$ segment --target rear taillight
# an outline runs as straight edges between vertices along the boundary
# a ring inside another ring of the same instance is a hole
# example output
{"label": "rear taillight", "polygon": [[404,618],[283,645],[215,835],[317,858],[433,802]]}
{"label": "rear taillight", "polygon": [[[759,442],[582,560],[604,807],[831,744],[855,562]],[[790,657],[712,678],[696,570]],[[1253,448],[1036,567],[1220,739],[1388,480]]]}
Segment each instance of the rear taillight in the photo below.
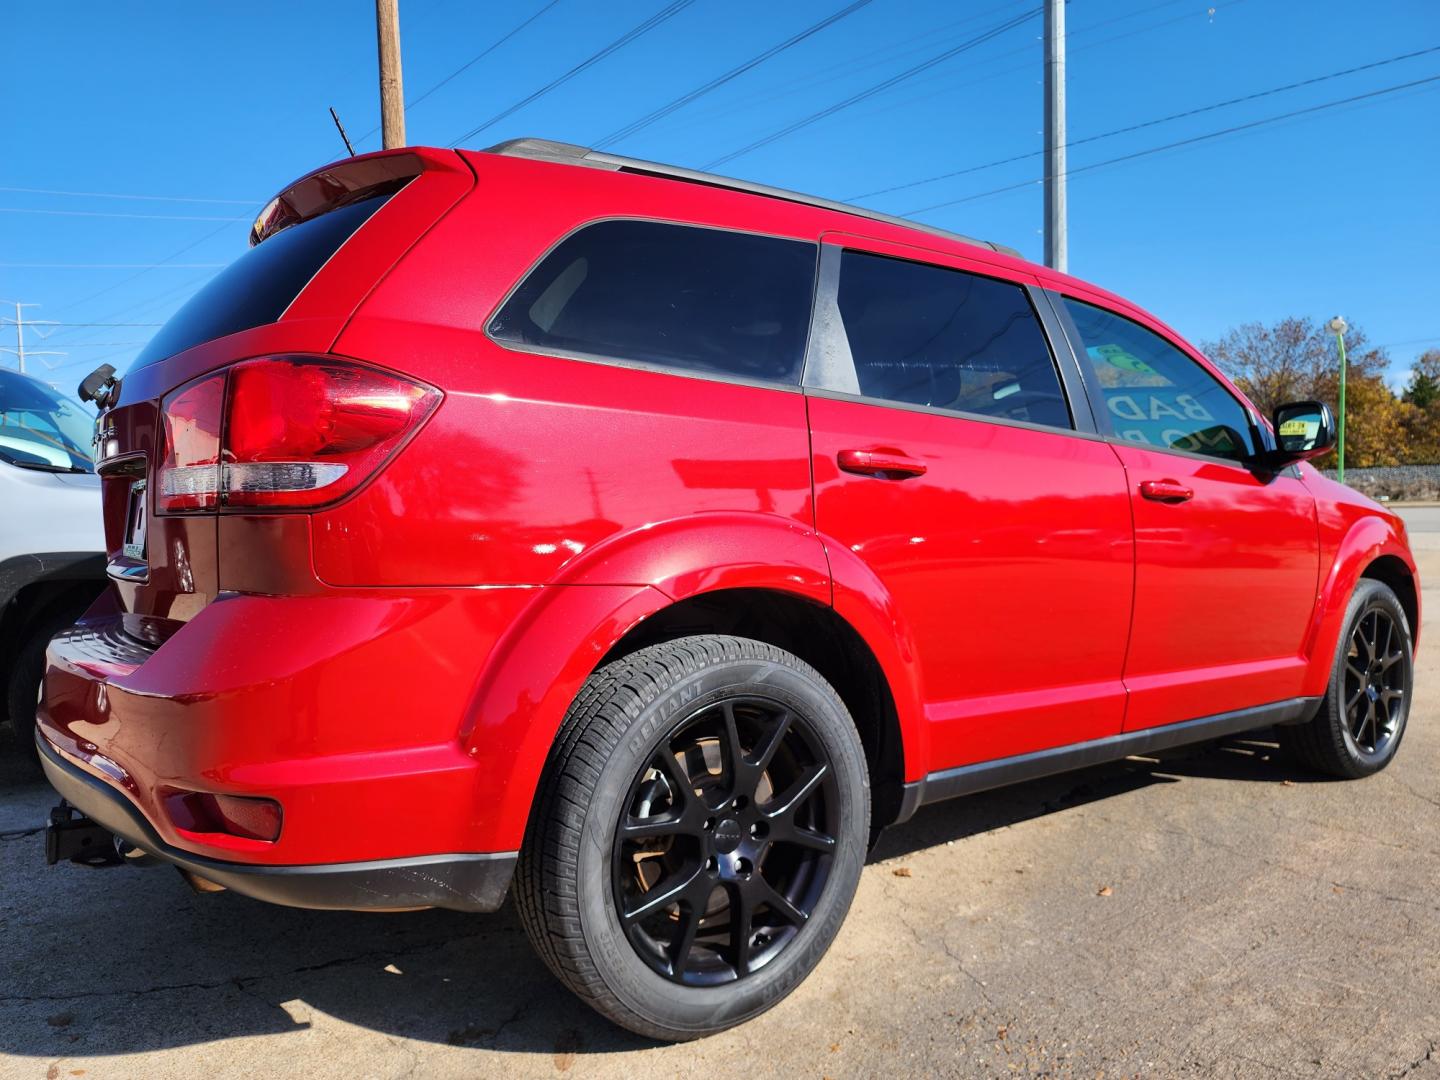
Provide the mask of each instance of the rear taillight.
{"label": "rear taillight", "polygon": [[206,376],[172,392],[162,403],[165,450],[157,481],[157,508],[161,513],[225,509],[312,508],[342,499],[377,471],[438,404],[441,394],[434,388],[354,362],[330,358],[278,357],[250,360]]}

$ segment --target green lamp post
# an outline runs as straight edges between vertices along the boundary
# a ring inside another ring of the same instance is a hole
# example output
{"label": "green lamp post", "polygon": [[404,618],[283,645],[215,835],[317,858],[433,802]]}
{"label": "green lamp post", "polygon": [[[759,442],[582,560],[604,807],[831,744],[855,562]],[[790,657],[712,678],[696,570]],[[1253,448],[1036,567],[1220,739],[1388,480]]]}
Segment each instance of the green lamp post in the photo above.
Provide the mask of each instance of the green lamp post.
{"label": "green lamp post", "polygon": [[1347,363],[1344,338],[1348,325],[1342,316],[1336,315],[1328,322],[1327,327],[1336,337],[1339,355],[1338,427],[1337,448],[1338,459],[1337,478],[1340,482],[1344,483],[1346,414],[1346,383]]}

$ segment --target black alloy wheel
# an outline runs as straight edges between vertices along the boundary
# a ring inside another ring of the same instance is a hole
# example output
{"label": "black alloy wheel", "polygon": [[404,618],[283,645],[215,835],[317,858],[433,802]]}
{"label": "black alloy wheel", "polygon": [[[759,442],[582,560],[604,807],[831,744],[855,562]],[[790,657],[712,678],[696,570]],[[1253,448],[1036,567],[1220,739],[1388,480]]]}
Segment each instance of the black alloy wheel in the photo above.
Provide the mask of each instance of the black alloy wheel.
{"label": "black alloy wheel", "polygon": [[1364,611],[1353,627],[1344,666],[1343,684],[1347,726],[1358,749],[1367,756],[1383,755],[1398,732],[1405,714],[1408,652],[1405,647],[1407,636],[1400,631],[1390,613],[1380,605]]}
{"label": "black alloy wheel", "polygon": [[709,1035],[748,1020],[781,1002],[819,962],[839,931],[859,882],[869,835],[869,772],[858,730],[842,699],[818,671],[789,652],[755,639],[709,634],[682,637],[641,648],[597,668],[575,696],[551,750],[520,852],[513,889],[521,920],[538,953],[558,979],[604,1016],[645,1037],[678,1041]]}
{"label": "black alloy wheel", "polygon": [[1363,578],[1357,583],[1347,609],[1345,626],[1338,643],[1327,690],[1313,718],[1304,723],[1276,728],[1280,743],[1306,766],[1333,776],[1350,779],[1365,777],[1386,768],[1397,752],[1404,733],[1413,685],[1414,642],[1406,612],[1392,588],[1375,579]]}
{"label": "black alloy wheel", "polygon": [[666,978],[686,985],[714,985],[742,978],[772,962],[793,941],[811,915],[828,881],[835,845],[835,771],[805,718],[776,700],[741,693],[705,706],[680,722],[658,746],[633,783],[615,836],[612,875],[617,907],[631,944],[650,967]]}

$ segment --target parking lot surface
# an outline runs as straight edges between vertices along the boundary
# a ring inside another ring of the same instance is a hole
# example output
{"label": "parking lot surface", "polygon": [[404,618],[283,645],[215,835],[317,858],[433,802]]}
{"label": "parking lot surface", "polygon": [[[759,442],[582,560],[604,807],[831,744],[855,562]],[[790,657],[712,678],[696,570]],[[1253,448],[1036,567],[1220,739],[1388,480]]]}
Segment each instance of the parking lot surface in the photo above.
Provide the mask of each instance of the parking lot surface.
{"label": "parking lot surface", "polygon": [[1134,759],[933,807],[885,836],[865,872],[849,920],[823,964],[793,996],[758,1021],[696,1044],[661,1047],[609,1027],[559,987],[532,954],[512,910],[485,917],[445,912],[369,915],[275,909],[231,894],[196,896],[169,870],[45,868],[38,825],[54,799],[45,784],[15,766],[13,744],[0,744],[0,1076],[44,1077],[754,1076],[930,1075],[1440,1077],[1440,526],[1440,509],[1413,522],[1427,610],[1410,724],[1396,763],[1374,779],[1348,783],[1323,780],[1281,759],[1266,733],[1148,759]]}

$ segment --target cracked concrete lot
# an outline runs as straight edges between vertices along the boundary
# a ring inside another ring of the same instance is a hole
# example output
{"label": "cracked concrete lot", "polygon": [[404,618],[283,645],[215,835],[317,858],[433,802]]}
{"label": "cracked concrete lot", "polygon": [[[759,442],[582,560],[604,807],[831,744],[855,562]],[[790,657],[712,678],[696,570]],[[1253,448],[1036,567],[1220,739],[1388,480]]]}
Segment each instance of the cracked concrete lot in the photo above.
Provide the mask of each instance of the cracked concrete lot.
{"label": "cracked concrete lot", "polygon": [[558,987],[531,952],[511,910],[485,917],[444,912],[368,915],[274,909],[235,895],[195,896],[168,870],[45,868],[37,826],[54,797],[0,751],[0,1075],[7,1077],[289,1077],[926,1075],[1440,1077],[1440,533],[1416,527],[1427,609],[1415,707],[1396,764],[1363,783],[1326,782],[1279,759],[1265,733],[1145,760],[1135,759],[931,808],[885,837],[866,870],[850,918],[826,960],[793,996],[757,1022],[693,1045],[656,1046],[608,1026]]}

